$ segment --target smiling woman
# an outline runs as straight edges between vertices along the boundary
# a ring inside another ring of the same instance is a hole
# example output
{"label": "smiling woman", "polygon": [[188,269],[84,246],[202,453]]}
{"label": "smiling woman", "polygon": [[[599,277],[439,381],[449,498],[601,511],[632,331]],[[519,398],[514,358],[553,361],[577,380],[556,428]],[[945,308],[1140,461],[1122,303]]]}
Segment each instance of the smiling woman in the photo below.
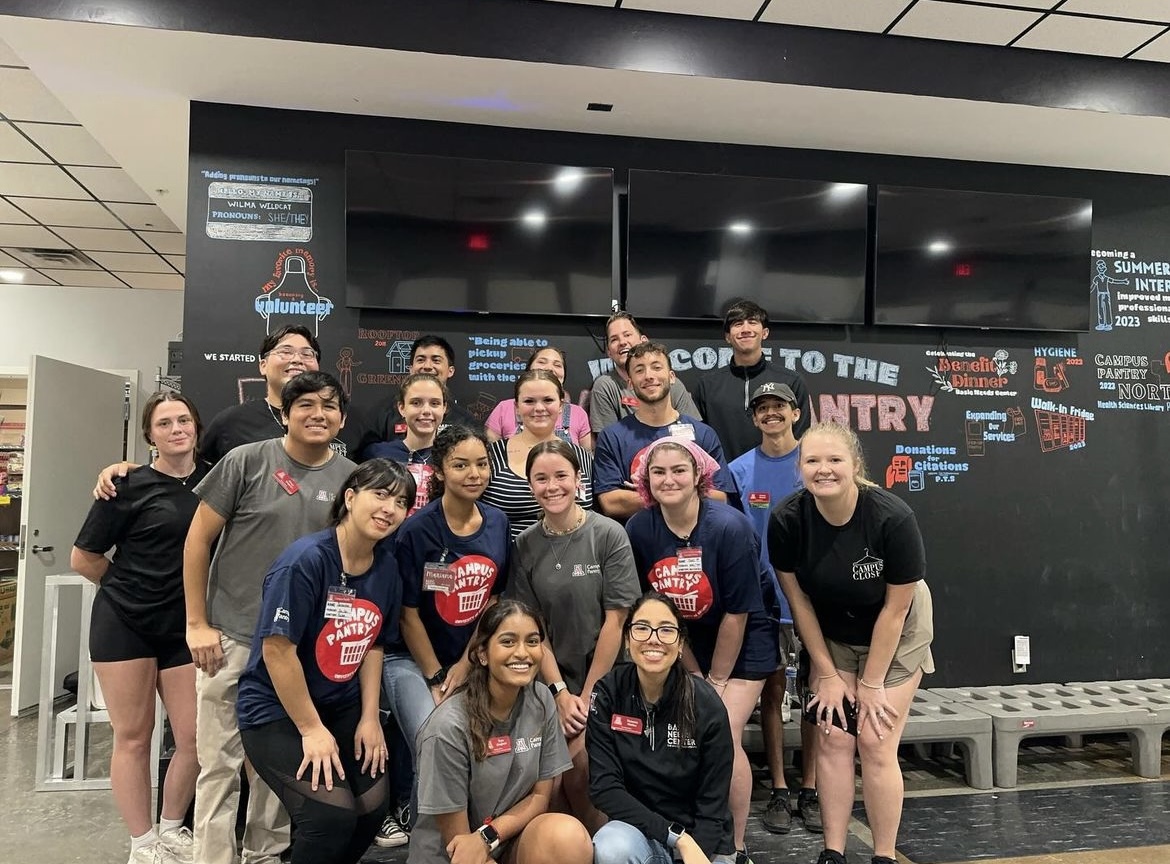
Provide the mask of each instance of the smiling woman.
{"label": "smiling woman", "polygon": [[249,659],[239,683],[238,717],[245,752],[259,774],[283,802],[296,826],[296,860],[324,864],[356,864],[373,839],[389,807],[385,771],[387,752],[379,715],[380,684],[384,646],[397,640],[402,588],[391,547],[380,542],[398,530],[414,498],[414,479],[403,466],[382,458],[366,462],[347,478],[331,507],[332,527],[298,540],[276,559],[264,581],[261,612]]}
{"label": "smiling woman", "polygon": [[571,764],[551,693],[534,682],[543,656],[544,628],[537,614],[522,603],[505,599],[491,607],[482,617],[467,650],[473,664],[465,684],[433,712],[418,735],[419,818],[411,837],[409,864],[485,864],[492,859],[514,864],[589,864],[594,856],[589,834],[581,823],[569,815],[548,812],[554,778],[568,770]]}

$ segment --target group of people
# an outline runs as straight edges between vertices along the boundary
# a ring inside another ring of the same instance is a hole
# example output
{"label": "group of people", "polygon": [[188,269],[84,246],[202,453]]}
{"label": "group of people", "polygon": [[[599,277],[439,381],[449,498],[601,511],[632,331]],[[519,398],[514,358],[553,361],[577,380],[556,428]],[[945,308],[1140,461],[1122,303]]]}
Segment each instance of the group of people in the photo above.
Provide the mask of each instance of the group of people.
{"label": "group of people", "polygon": [[[671,371],[669,354],[622,312],[606,324],[607,349],[615,370],[595,381],[588,415],[565,395],[565,357],[557,348],[538,349],[482,429],[446,390],[456,358],[442,337],[420,337],[396,400],[375,421],[345,430],[349,399],[335,378],[319,370],[320,347],[307,329],[289,326],[266,337],[259,361],[269,398],[222,411],[205,430],[189,398],[160,392],[147,401],[141,426],[155,457],[148,465],[112,465],[99,475],[95,503],[72,551],[75,570],[99,584],[89,646],[114,727],[111,786],[131,837],[130,862],[234,864],[242,858],[235,830],[242,772],[248,780],[242,861],[275,864],[290,844],[292,864],[358,862],[369,845],[409,845],[410,864],[536,864],[747,863],[746,833],[754,779],[741,736],[759,702],[773,790],[761,820],[770,832],[789,832],[794,814],[783,772],[781,708],[792,622],[804,648],[803,775],[795,810],[808,829],[825,832],[820,864],[841,864],[854,796],[854,759],[859,754],[876,864],[892,862],[902,799],[896,748],[920,675],[931,670],[931,613],[922,540],[909,507],[866,479],[859,439],[843,425],[809,425],[805,382],[763,357],[768,314],[753,302],[730,308],[724,328],[733,363],[701,379],[693,399]],[[162,697],[176,739],[156,829],[150,814],[149,749],[155,692]],[[182,826],[193,799],[194,831]]]}

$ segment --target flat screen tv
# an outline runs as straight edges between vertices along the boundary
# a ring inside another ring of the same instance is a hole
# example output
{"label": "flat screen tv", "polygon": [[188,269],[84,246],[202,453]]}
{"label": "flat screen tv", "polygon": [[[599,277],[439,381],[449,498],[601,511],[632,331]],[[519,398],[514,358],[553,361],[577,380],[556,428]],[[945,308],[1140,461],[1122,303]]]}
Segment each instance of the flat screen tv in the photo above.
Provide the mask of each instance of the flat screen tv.
{"label": "flat screen tv", "polygon": [[639,170],[630,170],[629,187],[626,309],[638,316],[680,318],[720,318],[734,298],[752,299],[768,310],[770,319],[776,322],[863,324],[867,251],[867,187],[860,184]]}
{"label": "flat screen tv", "polygon": [[612,169],[381,152],[349,151],[346,164],[347,306],[363,308],[486,313],[608,315],[615,293]]}
{"label": "flat screen tv", "polygon": [[1089,330],[1090,310],[1092,201],[1085,199],[885,186],[877,188],[874,290],[875,324],[1061,331]]}

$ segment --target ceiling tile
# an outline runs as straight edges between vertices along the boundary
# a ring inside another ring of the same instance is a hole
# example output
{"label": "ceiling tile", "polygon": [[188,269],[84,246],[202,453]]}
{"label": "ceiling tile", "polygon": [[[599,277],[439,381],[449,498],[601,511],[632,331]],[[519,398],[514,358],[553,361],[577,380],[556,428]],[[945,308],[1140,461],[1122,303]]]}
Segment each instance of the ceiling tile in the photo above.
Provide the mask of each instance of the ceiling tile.
{"label": "ceiling tile", "polygon": [[76,120],[28,68],[0,67],[0,113],[10,120],[75,123]]}
{"label": "ceiling tile", "polygon": [[[79,252],[68,247],[60,248],[29,246],[25,248],[16,248],[10,247],[5,250],[8,254],[17,259],[25,266],[41,269],[68,270],[95,270],[100,269],[100,265],[87,258],[86,253]],[[34,249],[41,254],[32,254]]]}
{"label": "ceiling tile", "polygon": [[709,0],[623,0],[621,9],[625,9],[749,20],[753,19],[762,4],[762,0],[718,0],[714,3]]}
{"label": "ceiling tile", "polygon": [[109,202],[126,202],[149,203],[150,199],[122,168],[96,167],[70,167],[69,172],[99,200]]}
{"label": "ceiling tile", "polygon": [[149,230],[178,232],[178,228],[164,213],[156,204],[112,203],[108,207],[129,226],[137,230]]}
{"label": "ceiling tile", "polygon": [[1060,12],[1090,13],[1109,16],[1170,24],[1170,0],[1067,0],[1060,8]]}
{"label": "ceiling tile", "polygon": [[21,212],[17,207],[1,198],[0,200],[0,224],[32,224],[34,220],[24,213]]}
{"label": "ceiling tile", "polygon": [[48,277],[43,275],[32,269],[31,268],[3,268],[11,273],[19,274],[20,278],[16,279],[8,278],[0,278],[0,291],[7,284],[38,285],[54,285],[53,280]]}
{"label": "ceiling tile", "polygon": [[170,273],[148,273],[118,272],[116,275],[134,288],[152,290],[182,290],[184,286],[184,277],[178,274]]}
{"label": "ceiling tile", "polygon": [[148,254],[113,252],[95,252],[85,253],[92,259],[107,269],[120,271],[144,273],[172,273],[173,269],[163,258],[152,253]]}
{"label": "ceiling tile", "polygon": [[[12,202],[28,213],[44,225],[95,228],[123,228],[122,223],[99,202],[91,200],[85,201],[42,198],[13,198]],[[0,209],[0,222],[4,222],[2,209]]]}
{"label": "ceiling tile", "polygon": [[64,270],[45,268],[40,268],[40,272],[63,285],[74,287],[94,287],[127,288],[125,284],[112,274],[102,270]]}
{"label": "ceiling tile", "polygon": [[772,0],[760,20],[764,22],[869,32],[881,32],[892,23],[908,4],[909,0],[865,0],[864,4],[852,0]]}
{"label": "ceiling tile", "polygon": [[127,230],[59,227],[54,229],[56,233],[69,242],[77,249],[84,251],[135,252],[151,253],[151,249],[131,231]]}
{"label": "ceiling tile", "polygon": [[1038,12],[964,5],[933,0],[921,0],[889,32],[896,35],[998,45],[1007,45],[1043,14]]}
{"label": "ceiling tile", "polygon": [[0,195],[11,197],[32,197],[82,199],[90,199],[89,195],[60,168],[54,165],[36,165],[0,162]]}
{"label": "ceiling tile", "polygon": [[0,247],[16,247],[58,249],[66,249],[70,248],[69,244],[44,227],[36,225],[0,225]]}
{"label": "ceiling tile", "polygon": [[0,268],[6,268],[23,267],[24,265],[19,261],[6,253],[0,251]]}
{"label": "ceiling tile", "polygon": [[1159,25],[1124,22],[1064,15],[1049,15],[1015,44],[1019,47],[1116,57],[1123,56],[1160,33],[1163,28]]}
{"label": "ceiling tile", "polygon": [[113,159],[83,127],[62,124],[22,123],[18,126],[54,159],[61,164],[70,165],[86,165],[119,167]]}
{"label": "ceiling tile", "polygon": [[[977,0],[984,5],[1020,7],[1025,7],[1033,9],[1049,10],[1060,4],[1061,0]],[[963,0],[958,0],[958,2],[963,2]]]}
{"label": "ceiling tile", "polygon": [[5,66],[15,66],[24,67],[28,65],[2,40],[0,40],[0,65]]}
{"label": "ceiling tile", "polygon": [[45,163],[51,161],[47,156],[31,143],[15,128],[11,124],[0,122],[0,161]]}
{"label": "ceiling tile", "polygon": [[164,255],[163,257],[176,269],[181,273],[185,273],[185,255]]}
{"label": "ceiling tile", "polygon": [[[1162,62],[1170,62],[1170,33],[1163,35],[1132,55],[1133,59]],[[0,221],[3,221],[2,214],[0,214]]]}
{"label": "ceiling tile", "polygon": [[185,255],[186,247],[186,239],[184,234],[180,233],[145,231],[139,231],[139,236],[157,252],[166,254]]}

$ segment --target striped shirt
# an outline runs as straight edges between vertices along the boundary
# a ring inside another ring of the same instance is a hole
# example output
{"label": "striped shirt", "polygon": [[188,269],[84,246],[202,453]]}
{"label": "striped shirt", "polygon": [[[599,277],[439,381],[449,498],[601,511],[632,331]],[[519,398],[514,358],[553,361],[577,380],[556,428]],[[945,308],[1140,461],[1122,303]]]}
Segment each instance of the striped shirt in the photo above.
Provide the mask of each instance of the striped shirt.
{"label": "striped shirt", "polygon": [[[541,518],[542,512],[531,491],[527,478],[516,474],[508,464],[507,447],[508,439],[502,439],[490,444],[488,451],[492,474],[490,481],[481,498],[483,502],[499,508],[508,516],[512,539],[516,537],[526,528],[536,523]],[[582,478],[577,502],[586,509],[593,509],[592,478],[592,454],[578,445],[570,444],[582,468]]]}

